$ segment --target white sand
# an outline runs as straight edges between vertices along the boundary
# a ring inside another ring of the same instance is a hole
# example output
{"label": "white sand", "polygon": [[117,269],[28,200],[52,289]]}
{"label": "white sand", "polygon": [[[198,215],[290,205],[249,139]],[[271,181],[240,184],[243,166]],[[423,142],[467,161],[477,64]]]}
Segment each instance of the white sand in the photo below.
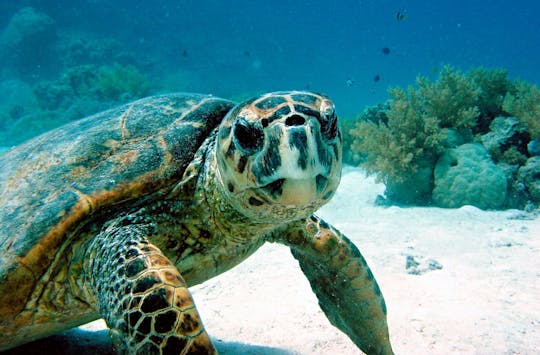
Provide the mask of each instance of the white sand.
{"label": "white sand", "polygon": [[[394,349],[399,354],[537,354],[540,344],[540,218],[518,211],[488,212],[468,206],[459,209],[379,207],[373,205],[376,196],[384,191],[384,186],[377,184],[357,169],[347,169],[340,189],[331,203],[318,213],[355,242],[370,265],[385,296],[389,315],[389,326]],[[296,262],[284,246],[267,244],[248,260],[234,269],[193,289],[194,297],[207,329],[222,354],[360,354],[353,343],[329,323],[318,307],[316,299]],[[43,351],[45,346],[65,349],[64,353],[106,353],[111,351],[102,323],[98,322],[25,348],[26,353]],[[442,269],[428,271],[419,275],[408,274],[405,266],[408,255],[420,262],[420,270],[432,259],[442,265]]]}

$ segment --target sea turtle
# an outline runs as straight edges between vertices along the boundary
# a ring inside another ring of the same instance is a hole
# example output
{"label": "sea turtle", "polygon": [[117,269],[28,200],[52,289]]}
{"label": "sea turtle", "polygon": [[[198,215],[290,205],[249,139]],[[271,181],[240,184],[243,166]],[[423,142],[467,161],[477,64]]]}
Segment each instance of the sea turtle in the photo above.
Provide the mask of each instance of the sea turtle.
{"label": "sea turtle", "polygon": [[341,136],[333,103],[326,96],[308,92],[292,91],[268,93],[238,104],[208,95],[180,93],[149,97],[66,125],[44,134],[0,156],[0,347],[4,350],[103,317],[108,325],[116,351],[132,353],[214,353],[215,349],[201,321],[188,288],[232,268],[252,254],[265,242],[280,242],[290,247],[318,298],[322,309],[332,323],[348,335],[365,353],[392,354],[386,322],[386,307],[378,285],[360,252],[345,236],[313,213],[334,195],[341,176]]}

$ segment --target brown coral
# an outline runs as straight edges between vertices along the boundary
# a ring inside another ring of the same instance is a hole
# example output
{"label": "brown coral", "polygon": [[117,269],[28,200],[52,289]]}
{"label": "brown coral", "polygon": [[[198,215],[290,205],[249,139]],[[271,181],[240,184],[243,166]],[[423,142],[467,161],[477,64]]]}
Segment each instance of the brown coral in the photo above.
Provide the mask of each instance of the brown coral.
{"label": "brown coral", "polygon": [[532,138],[537,140],[540,139],[540,89],[535,85],[521,81],[517,81],[515,93],[510,92],[506,94],[502,106],[507,113],[517,118],[527,126]]}
{"label": "brown coral", "polygon": [[354,153],[363,153],[365,157],[364,165],[369,172],[377,173],[378,177],[384,181],[402,181],[417,170],[419,165],[425,165],[426,161],[434,160],[442,150],[447,128],[453,128],[458,130],[472,127],[479,112],[476,103],[480,91],[469,78],[451,67],[445,67],[441,72],[439,80],[434,83],[423,77],[417,78],[417,88],[410,87],[406,90],[399,88],[390,89],[389,107],[385,114],[387,121],[381,120],[374,122],[367,120],[360,120],[350,134],[355,137],[351,148]]}
{"label": "brown coral", "polygon": [[[511,191],[520,182],[516,180],[516,171],[538,153],[533,143],[540,141],[540,90],[537,86],[520,81],[510,80],[503,69],[488,70],[483,68],[472,69],[466,75],[451,67],[444,67],[436,82],[420,76],[415,85],[406,89],[394,88],[389,91],[391,97],[386,106],[379,106],[365,111],[359,118],[355,126],[349,130],[352,155],[361,159],[361,163],[369,173],[375,173],[386,185],[386,196],[396,203],[424,203],[435,202],[433,188],[437,183],[434,178],[434,168],[441,155],[456,147],[473,142],[481,142],[488,151],[491,159],[501,166],[508,183],[510,196],[517,195]],[[537,198],[530,192],[519,195],[518,199],[510,199],[496,206],[516,207],[520,208],[530,202],[538,204]],[[484,177],[479,175],[470,181]],[[478,206],[485,206],[483,201]]]}

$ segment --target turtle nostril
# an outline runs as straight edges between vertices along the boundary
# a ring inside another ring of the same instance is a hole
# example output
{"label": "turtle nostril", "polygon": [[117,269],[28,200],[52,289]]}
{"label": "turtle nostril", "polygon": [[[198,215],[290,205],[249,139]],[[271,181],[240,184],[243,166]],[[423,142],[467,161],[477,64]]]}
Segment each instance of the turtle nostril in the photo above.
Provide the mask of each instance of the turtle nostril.
{"label": "turtle nostril", "polygon": [[300,126],[304,124],[305,122],[305,118],[299,115],[292,115],[285,120],[285,124],[288,126]]}

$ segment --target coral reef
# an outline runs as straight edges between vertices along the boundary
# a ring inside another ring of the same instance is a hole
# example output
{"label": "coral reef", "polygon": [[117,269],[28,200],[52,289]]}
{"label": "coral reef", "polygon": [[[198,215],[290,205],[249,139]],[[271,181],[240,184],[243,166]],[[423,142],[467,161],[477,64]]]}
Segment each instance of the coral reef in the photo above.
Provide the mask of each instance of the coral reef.
{"label": "coral reef", "polygon": [[526,159],[527,149],[527,144],[530,140],[530,135],[525,124],[514,117],[505,117],[501,116],[495,118],[491,123],[489,132],[481,136],[480,140],[489,152],[495,161],[499,162],[503,161],[510,164],[523,164]]}
{"label": "coral reef", "polygon": [[[391,98],[388,102],[388,107],[381,116],[387,118],[376,121],[369,119],[360,119],[356,127],[349,133],[356,138],[351,146],[352,152],[361,152],[365,154],[365,165],[371,172],[377,172],[379,178],[385,182],[389,180],[399,181],[407,179],[407,175],[415,172],[420,164],[424,165],[425,161],[433,161],[442,152],[448,129],[461,131],[463,135],[468,135],[467,131],[474,125],[475,119],[479,114],[478,109],[475,105],[479,90],[469,79],[462,74],[449,67],[444,67],[437,82],[431,82],[422,76],[417,79],[417,88],[410,87],[406,90],[399,88],[393,88],[389,90]],[[375,116],[371,111],[370,116]]]}
{"label": "coral reef", "polygon": [[31,7],[24,7],[12,16],[7,26],[0,35],[0,66],[2,66],[4,71],[15,72],[6,74],[16,74],[20,76],[38,75],[42,71],[54,64],[53,43],[56,36],[56,29],[54,20],[46,14],[38,11]]}
{"label": "coral reef", "polygon": [[534,140],[540,140],[540,89],[536,86],[525,82],[519,81],[515,84],[516,88],[515,92],[511,92],[506,95],[502,104],[504,111],[511,115],[516,117],[527,126],[529,132]]}
{"label": "coral reef", "polygon": [[[540,202],[534,191],[536,185],[531,180],[540,178],[518,173],[538,151],[538,140],[540,136],[540,91],[536,86],[519,81],[509,80],[506,70],[477,68],[465,73],[446,65],[435,82],[423,77],[417,78],[416,86],[403,89],[398,87],[389,89],[390,97],[386,104],[365,110],[357,119],[354,127],[348,130],[345,143],[346,149],[346,161],[363,165],[369,173],[375,173],[378,179],[386,184],[386,197],[396,203],[413,204],[431,204],[447,207],[456,207],[466,204],[472,204],[481,208],[492,209],[512,207],[538,206]],[[481,181],[503,190],[501,194],[483,191],[472,181],[465,186],[467,180]],[[477,165],[465,157],[468,153],[475,157]],[[534,164],[530,163],[527,171],[532,171]],[[486,153],[480,154],[481,143]],[[470,143],[475,143],[475,149],[471,148]]]}
{"label": "coral reef", "polygon": [[135,55],[127,50],[125,44],[114,38],[96,37],[90,33],[86,33],[82,35],[78,33],[64,32],[59,38],[57,46],[62,54],[61,59],[65,67],[72,67],[85,64],[102,65],[106,65],[113,63],[139,65],[146,59]]}
{"label": "coral reef", "polygon": [[115,100],[126,101],[145,96],[150,91],[150,85],[147,77],[140,72],[137,68],[132,65],[123,66],[116,63],[112,66],[104,66],[100,67],[97,76],[97,80],[95,88],[97,94],[104,98]]}
{"label": "coral reef", "polygon": [[493,162],[486,149],[480,143],[469,143],[446,151],[438,160],[434,170],[434,178],[433,201],[437,206],[453,208],[465,205],[473,205],[483,209],[497,209],[502,208],[506,200],[507,188],[507,181],[504,171]]}
{"label": "coral reef", "polygon": [[82,99],[119,103],[134,99],[139,98],[148,94],[151,88],[149,80],[135,67],[131,65],[122,66],[117,63],[111,66],[80,65],[68,68],[60,78],[54,81],[43,81],[35,86],[35,92],[41,107],[44,109],[53,110],[61,108],[68,109],[73,103]]}
{"label": "coral reef", "polygon": [[[354,128],[356,121],[352,119],[345,119],[347,118],[339,120],[340,129],[342,133],[343,145],[345,147],[351,147],[354,141],[354,137],[350,133]],[[343,149],[343,162],[349,165],[356,166],[360,164],[362,160],[358,151],[354,152],[350,149]]]}
{"label": "coral reef", "polygon": [[0,146],[7,146],[11,145],[12,137],[19,141],[20,134],[10,129],[23,117],[39,109],[37,100],[30,85],[20,80],[13,79],[0,82]]}
{"label": "coral reef", "polygon": [[0,82],[0,94],[5,100],[0,99],[0,146],[9,146],[17,144],[36,135],[63,124],[112,107],[127,101],[133,100],[149,94],[152,86],[147,78],[135,66],[115,64],[111,66],[79,65],[68,68],[58,79],[50,81],[40,81],[32,87],[28,84],[19,80],[13,80]]}
{"label": "coral reef", "polygon": [[[0,31],[0,102],[0,146],[12,146],[54,127],[114,106],[155,92],[160,84],[156,74],[163,72],[162,62],[140,50],[138,45],[120,38],[108,37],[83,27],[66,27],[61,17],[56,19],[43,12],[48,7],[22,7],[10,14],[6,14],[7,25]],[[185,83],[184,78],[175,77],[168,87],[161,90],[178,90]],[[164,77],[171,79],[172,74],[168,71]]]}
{"label": "coral reef", "polygon": [[496,117],[504,114],[502,106],[506,94],[510,92],[514,92],[515,88],[514,84],[508,77],[507,71],[503,69],[494,69],[488,70],[484,68],[474,68],[469,71],[468,76],[479,91],[477,98],[476,106],[480,112],[473,129],[475,133],[486,133],[489,129],[491,121]]}
{"label": "coral reef", "polygon": [[527,160],[527,162],[519,169],[518,174],[518,181],[524,182],[523,183],[527,189],[527,190],[535,201],[540,201],[540,156],[536,156]]}
{"label": "coral reef", "polygon": [[6,28],[3,32],[1,38],[2,45],[9,48],[16,48],[27,42],[34,44],[44,39],[50,39],[54,34],[53,25],[54,27],[54,20],[44,13],[36,11],[33,7],[24,7],[12,16]]}

